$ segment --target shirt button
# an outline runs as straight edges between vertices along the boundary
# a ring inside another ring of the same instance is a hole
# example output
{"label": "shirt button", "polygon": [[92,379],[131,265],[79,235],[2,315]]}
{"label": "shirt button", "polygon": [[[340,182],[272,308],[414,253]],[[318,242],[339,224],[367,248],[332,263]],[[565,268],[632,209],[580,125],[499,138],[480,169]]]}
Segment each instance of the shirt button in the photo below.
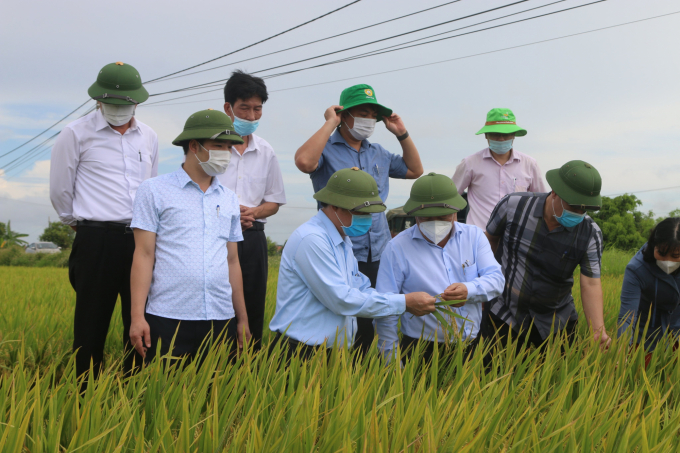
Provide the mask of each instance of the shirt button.
{"label": "shirt button", "polygon": [[239,180],[243,178],[239,176]]}
{"label": "shirt button", "polygon": [[501,184],[504,184],[504,181],[501,181]]}

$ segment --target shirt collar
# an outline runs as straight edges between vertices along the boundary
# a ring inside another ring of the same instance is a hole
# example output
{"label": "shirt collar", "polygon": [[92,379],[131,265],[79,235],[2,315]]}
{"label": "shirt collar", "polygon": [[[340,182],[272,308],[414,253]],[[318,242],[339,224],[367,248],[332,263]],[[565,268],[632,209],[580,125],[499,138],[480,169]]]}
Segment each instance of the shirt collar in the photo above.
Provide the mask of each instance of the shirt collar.
{"label": "shirt collar", "polygon": [[[341,134],[339,128],[331,135],[330,139],[332,144],[336,144],[340,143],[343,144],[353,151],[357,152],[357,150],[350,146]],[[371,146],[371,143],[367,139],[363,139],[361,145],[361,149],[367,148]]]}
{"label": "shirt collar", "polygon": [[[259,150],[259,147],[258,147],[256,138],[254,133],[250,135],[250,137],[248,145],[244,151],[243,155],[244,155],[248,152],[254,152]],[[234,150],[237,154],[241,154],[237,152],[239,151]]]}
{"label": "shirt collar", "polygon": [[319,210],[316,215],[320,222],[327,232],[331,239],[332,243],[337,246],[345,241],[344,240],[337,230],[337,229],[325,213],[325,211]]}
{"label": "shirt collar", "polygon": [[[488,158],[490,159],[494,159],[489,148],[488,147],[483,150],[482,155],[484,159]],[[514,149],[510,151],[512,153],[511,158],[507,161],[509,162],[516,161],[514,160],[521,161],[521,157],[516,153]]]}
{"label": "shirt collar", "polygon": [[[196,182],[192,180],[188,173],[184,169],[182,165],[179,169],[174,172],[176,176],[179,188],[184,188],[190,183],[196,187],[200,188]],[[217,177],[213,177],[211,184],[206,192],[206,194],[214,190],[221,189],[223,192],[224,188]]]}
{"label": "shirt collar", "polygon": [[[95,119],[95,131],[99,131],[107,127],[111,128],[113,130],[109,124],[104,117],[101,109],[97,109]],[[141,134],[141,130],[138,126],[137,121],[133,115],[131,127],[126,132],[130,131],[134,131],[139,130]]]}

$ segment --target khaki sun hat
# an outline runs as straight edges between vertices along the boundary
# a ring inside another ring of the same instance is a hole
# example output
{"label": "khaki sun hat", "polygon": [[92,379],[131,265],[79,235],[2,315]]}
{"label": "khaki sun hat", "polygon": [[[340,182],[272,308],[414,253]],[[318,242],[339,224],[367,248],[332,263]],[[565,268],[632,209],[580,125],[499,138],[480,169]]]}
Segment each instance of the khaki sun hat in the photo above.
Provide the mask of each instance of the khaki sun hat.
{"label": "khaki sun hat", "polygon": [[404,212],[408,215],[413,215],[417,217],[434,217],[448,215],[462,210],[467,206],[467,202],[460,195],[452,179],[444,175],[438,174],[432,172],[417,179],[411,188],[410,197],[403,208]]}
{"label": "khaki sun hat", "polygon": [[242,138],[235,132],[232,121],[228,115],[221,111],[211,109],[207,109],[192,114],[186,121],[183,132],[171,143],[177,146],[182,146],[184,142],[192,140],[210,139],[224,141],[231,141],[238,144],[244,143]]}
{"label": "khaki sun hat", "polygon": [[599,210],[601,207],[601,196],[600,194],[602,182],[599,172],[590,164],[580,160],[574,160],[564,164],[561,168],[551,170],[546,173],[546,179],[552,190],[563,200],[571,206],[579,208],[583,210]]}
{"label": "khaki sun hat", "polygon": [[96,82],[89,87],[88,93],[92,99],[103,103],[124,105],[139,104],[144,102],[148,99],[149,95],[148,91],[143,87],[141,78],[138,72],[133,66],[119,62],[106,65],[102,68],[98,74]]}
{"label": "khaki sun hat", "polygon": [[375,213],[385,211],[386,207],[379,195],[378,187],[375,180],[372,176],[356,167],[339,170],[332,175],[324,188],[318,191],[314,196],[315,199],[323,203],[356,212]]}

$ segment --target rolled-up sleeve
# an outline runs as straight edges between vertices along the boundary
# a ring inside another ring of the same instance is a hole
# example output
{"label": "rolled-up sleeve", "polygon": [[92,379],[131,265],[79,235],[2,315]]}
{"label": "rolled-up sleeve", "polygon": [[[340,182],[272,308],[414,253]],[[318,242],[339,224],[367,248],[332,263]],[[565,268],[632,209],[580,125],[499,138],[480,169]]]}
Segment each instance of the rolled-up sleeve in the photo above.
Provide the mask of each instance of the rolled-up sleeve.
{"label": "rolled-up sleeve", "polygon": [[476,255],[477,277],[470,281],[464,283],[468,290],[467,303],[477,303],[486,302],[498,296],[502,293],[505,281],[500,265],[495,258],[488,240],[480,228],[476,240]]}
{"label": "rolled-up sleeve", "polygon": [[[383,293],[393,293],[397,294],[401,293],[404,274],[399,265],[399,261],[395,256],[395,250],[389,242],[381,257],[380,265],[376,285],[376,291]],[[378,336],[378,341],[377,345],[384,358],[389,359],[392,355],[392,351],[396,349],[399,345],[397,328],[399,316],[393,315],[375,319],[376,332]]]}
{"label": "rolled-up sleeve", "polygon": [[57,138],[51,152],[50,177],[50,196],[51,202],[60,219],[64,224],[74,226],[76,225],[76,220],[73,216],[73,202],[74,196],[76,175],[80,157],[80,147],[78,139],[73,130],[69,127],[65,127],[61,132]]}
{"label": "rolled-up sleeve", "polygon": [[618,317],[618,336],[620,337],[631,324],[634,325],[638,310],[642,291],[642,283],[634,270],[629,266],[626,267],[620,297],[621,302],[620,311]]}
{"label": "rolled-up sleeve", "polygon": [[[370,318],[402,314],[405,310],[405,296],[398,294],[382,294],[369,287],[364,289],[365,285],[361,285],[357,288],[348,284],[345,274],[338,266],[331,245],[322,237],[315,235],[309,235],[303,239],[295,254],[295,261],[301,277],[314,296],[327,308],[335,314],[345,316],[356,316]],[[349,278],[362,278],[360,274]]]}
{"label": "rolled-up sleeve", "polygon": [[149,179],[141,184],[137,190],[134,203],[133,212],[133,216],[130,227],[134,228],[157,233],[160,222],[160,218],[155,203],[153,191]]}

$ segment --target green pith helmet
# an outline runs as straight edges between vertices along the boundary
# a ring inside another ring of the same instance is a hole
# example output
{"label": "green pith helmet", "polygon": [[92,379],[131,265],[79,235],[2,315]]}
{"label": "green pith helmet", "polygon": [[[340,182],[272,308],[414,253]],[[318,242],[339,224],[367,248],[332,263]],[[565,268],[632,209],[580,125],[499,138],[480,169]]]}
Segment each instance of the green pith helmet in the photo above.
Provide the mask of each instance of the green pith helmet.
{"label": "green pith helmet", "polygon": [[373,213],[381,212],[385,211],[386,207],[380,197],[376,181],[372,176],[356,167],[339,170],[332,175],[325,186],[314,195],[315,199],[323,203],[356,212]]}
{"label": "green pith helmet", "polygon": [[171,143],[177,146],[182,146],[184,142],[194,139],[196,140],[207,139],[225,141],[231,141],[238,144],[244,143],[242,138],[235,132],[232,121],[228,115],[221,111],[211,109],[207,109],[192,114],[186,121],[183,132]]}
{"label": "green pith helmet", "polygon": [[141,78],[137,70],[133,66],[119,62],[106,65],[99,72],[96,82],[89,87],[88,93],[91,98],[100,102],[110,104],[139,104],[144,102],[148,99],[149,95],[148,91],[142,86]]}
{"label": "green pith helmet", "polygon": [[342,91],[340,98],[339,105],[343,106],[343,109],[337,111],[342,112],[358,105],[367,104],[371,104],[377,106],[377,121],[382,121],[383,116],[392,116],[392,110],[378,103],[373,89],[370,85],[364,84],[360,84],[347,88]]}
{"label": "green pith helmet", "polygon": [[467,202],[460,195],[452,179],[444,175],[438,174],[432,172],[417,179],[411,188],[410,197],[403,208],[404,212],[408,215],[413,215],[417,217],[434,217],[452,214],[462,210],[467,206]]}
{"label": "green pith helmet", "polygon": [[500,133],[504,134],[515,133],[515,136],[519,137],[527,135],[527,130],[521,128],[516,125],[516,118],[514,114],[510,109],[500,108],[494,108],[488,112],[485,125],[482,129],[475,134],[478,135],[485,133]]}
{"label": "green pith helmet", "polygon": [[574,160],[564,164],[561,168],[551,170],[546,173],[546,178],[552,190],[565,202],[571,206],[584,210],[599,210],[601,207],[601,196],[600,194],[602,182],[599,172],[590,164],[580,160]]}

